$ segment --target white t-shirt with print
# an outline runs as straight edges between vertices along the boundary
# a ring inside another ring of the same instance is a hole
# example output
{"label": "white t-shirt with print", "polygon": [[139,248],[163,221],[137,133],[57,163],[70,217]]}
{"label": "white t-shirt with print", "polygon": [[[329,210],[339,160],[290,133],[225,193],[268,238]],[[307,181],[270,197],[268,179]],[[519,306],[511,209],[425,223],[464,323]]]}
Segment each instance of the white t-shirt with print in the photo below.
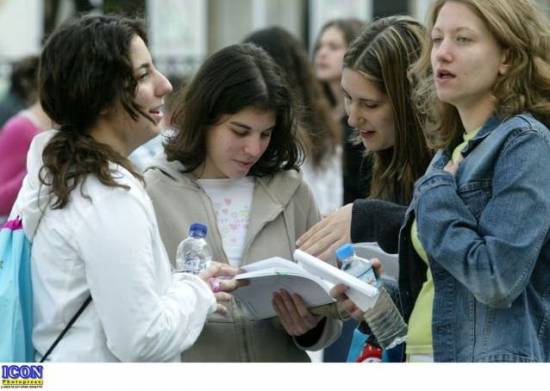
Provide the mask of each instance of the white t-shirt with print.
{"label": "white t-shirt with print", "polygon": [[236,267],[240,266],[242,258],[248,226],[255,182],[253,177],[245,177],[241,178],[201,179],[197,181],[205,191],[211,200],[216,214],[218,227],[222,240],[224,250],[231,265]]}

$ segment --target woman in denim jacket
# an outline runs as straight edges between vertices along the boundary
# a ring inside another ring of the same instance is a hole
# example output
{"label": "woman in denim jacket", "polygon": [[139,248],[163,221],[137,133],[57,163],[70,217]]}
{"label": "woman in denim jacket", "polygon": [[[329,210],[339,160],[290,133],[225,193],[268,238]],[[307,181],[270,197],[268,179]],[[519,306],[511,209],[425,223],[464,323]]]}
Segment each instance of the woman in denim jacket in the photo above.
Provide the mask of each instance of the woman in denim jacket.
{"label": "woman in denim jacket", "polygon": [[[432,327],[434,358],[439,361],[550,361],[550,197],[550,134],[546,125],[550,119],[550,34],[547,21],[529,0],[470,0],[466,1],[437,1],[430,17],[431,57],[427,51],[416,66],[417,74],[426,75],[426,89],[417,91],[437,120],[428,128],[442,151],[433,160],[425,176],[417,183],[411,208],[417,216],[418,236],[428,256],[435,287]],[[533,21],[526,28],[525,20]]]}
{"label": "woman in denim jacket", "polygon": [[[430,43],[412,72],[425,79],[416,92],[433,121],[427,127],[429,139],[439,150],[423,178],[417,182],[413,199],[400,232],[400,300],[410,328],[430,327],[434,361],[550,361],[550,199],[547,195],[550,191],[550,133],[545,125],[550,119],[550,62],[548,22],[529,0],[440,0],[435,3],[429,17]],[[360,315],[352,303],[346,300],[345,307],[356,315]],[[333,294],[340,297],[343,291],[339,287]]]}

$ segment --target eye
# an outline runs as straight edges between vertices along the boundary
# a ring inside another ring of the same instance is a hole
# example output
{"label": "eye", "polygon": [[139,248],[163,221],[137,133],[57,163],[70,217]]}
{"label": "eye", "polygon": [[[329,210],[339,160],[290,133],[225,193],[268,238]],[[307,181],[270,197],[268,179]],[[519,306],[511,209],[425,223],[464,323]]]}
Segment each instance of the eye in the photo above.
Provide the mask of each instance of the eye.
{"label": "eye", "polygon": [[472,41],[469,37],[461,36],[457,36],[456,39],[457,42],[460,43],[467,43],[471,41]]}
{"label": "eye", "polygon": [[144,72],[146,73],[143,73],[137,76],[137,80],[140,81],[144,80],[149,76],[149,72]]}
{"label": "eye", "polygon": [[378,103],[369,101],[362,101],[361,103],[362,107],[369,109],[374,109],[378,107],[379,105]]}
{"label": "eye", "polygon": [[442,37],[438,36],[433,36],[432,35],[431,40],[434,45],[439,45],[442,41],[443,40]]}
{"label": "eye", "polygon": [[248,135],[248,131],[239,129],[231,128],[231,129],[235,135],[237,135],[239,137],[246,137]]}
{"label": "eye", "polygon": [[272,131],[270,130],[268,131],[262,132],[261,134],[261,138],[263,139],[267,139],[271,137],[272,133]]}

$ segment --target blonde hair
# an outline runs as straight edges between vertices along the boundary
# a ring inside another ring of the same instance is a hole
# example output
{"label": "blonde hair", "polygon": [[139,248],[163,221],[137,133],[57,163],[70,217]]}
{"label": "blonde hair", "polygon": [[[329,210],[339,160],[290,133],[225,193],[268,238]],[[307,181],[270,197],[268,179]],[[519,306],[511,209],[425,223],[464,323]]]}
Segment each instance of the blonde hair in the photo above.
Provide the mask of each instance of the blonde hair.
{"label": "blonde hair", "polygon": [[424,113],[428,119],[425,130],[428,141],[433,148],[449,148],[458,142],[464,130],[455,106],[440,101],[436,95],[431,64],[432,43],[429,35],[444,4],[449,1],[465,4],[481,19],[503,49],[507,51],[507,58],[509,65],[509,72],[499,76],[491,91],[497,102],[495,112],[502,119],[527,111],[545,123],[550,123],[550,31],[547,19],[539,8],[530,0],[437,0],[433,5],[428,15],[427,42],[419,59],[411,70],[411,75],[420,81],[414,91],[414,101],[420,112]]}

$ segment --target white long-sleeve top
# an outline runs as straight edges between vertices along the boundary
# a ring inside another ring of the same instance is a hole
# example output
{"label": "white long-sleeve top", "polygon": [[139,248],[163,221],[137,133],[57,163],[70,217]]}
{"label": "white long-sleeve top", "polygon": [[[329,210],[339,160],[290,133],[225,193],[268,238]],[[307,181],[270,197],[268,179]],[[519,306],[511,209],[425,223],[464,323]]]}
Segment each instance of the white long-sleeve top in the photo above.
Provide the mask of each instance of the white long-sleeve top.
{"label": "white long-sleeve top", "polygon": [[62,209],[48,209],[39,223],[41,213],[37,205],[38,198],[44,201],[45,188],[38,194],[37,167],[31,168],[40,159],[42,147],[51,135],[40,135],[33,143],[28,160],[29,172],[17,204],[26,234],[33,239],[32,256],[32,275],[34,306],[33,342],[39,358],[44,354],[91,292],[92,301],[51,354],[51,361],[179,361],[180,354],[194,343],[202,330],[206,318],[215,308],[215,299],[207,284],[195,276],[184,274],[172,274],[167,254],[160,237],[152,204],[141,182],[123,168],[113,165],[112,169],[119,183],[129,186],[129,190],[102,185],[94,176],[88,176],[81,191],[79,187],[72,192],[69,204]]}

